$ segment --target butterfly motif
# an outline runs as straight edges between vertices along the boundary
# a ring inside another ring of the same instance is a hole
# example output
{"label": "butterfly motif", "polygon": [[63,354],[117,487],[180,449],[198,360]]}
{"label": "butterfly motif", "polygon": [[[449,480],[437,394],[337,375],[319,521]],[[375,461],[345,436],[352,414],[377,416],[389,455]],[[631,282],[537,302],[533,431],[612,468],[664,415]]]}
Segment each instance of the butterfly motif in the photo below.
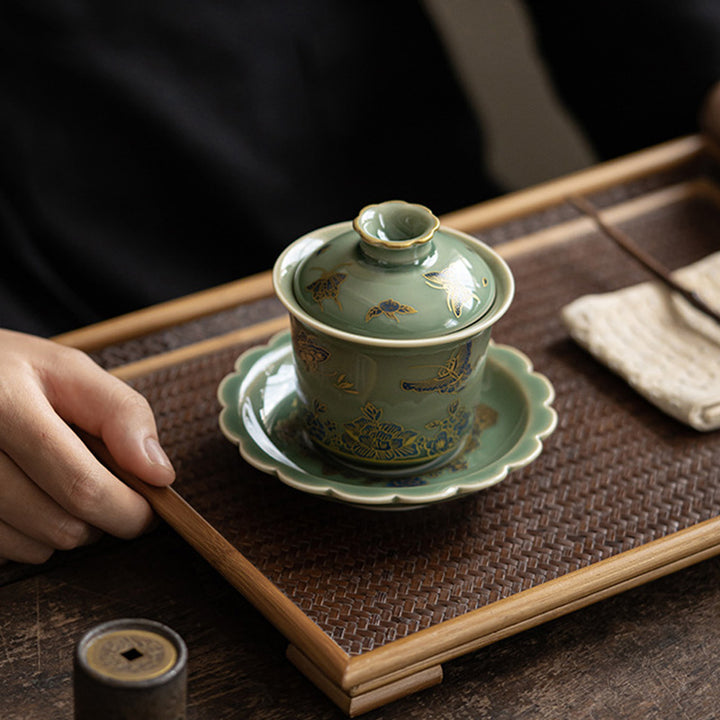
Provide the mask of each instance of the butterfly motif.
{"label": "butterfly motif", "polygon": [[295,354],[303,363],[308,371],[328,377],[334,378],[334,386],[339,390],[349,394],[357,394],[358,390],[352,380],[343,372],[326,368],[321,370],[320,365],[331,358],[331,351],[319,344],[316,337],[307,332],[298,324],[293,321],[293,342]]}
{"label": "butterfly motif", "polygon": [[345,263],[335,268],[328,270],[321,268],[311,268],[314,270],[318,270],[322,273],[320,277],[305,287],[311,294],[315,302],[319,303],[321,310],[323,309],[323,301],[328,299],[334,300],[340,310],[342,310],[342,306],[338,297],[339,290],[341,285],[347,277],[347,273],[338,272],[338,267],[348,263]]}
{"label": "butterfly motif", "polygon": [[[426,273],[423,276],[427,284],[432,287],[446,292],[447,304],[449,309],[456,318],[461,317],[464,306],[469,305],[473,299],[479,302],[480,298],[473,292],[474,282],[468,270],[461,261],[456,261],[443,270]],[[482,278],[483,287],[487,285],[487,278]]]}
{"label": "butterfly motif", "polygon": [[418,311],[411,306],[402,304],[392,299],[387,299],[370,308],[365,317],[365,321],[368,322],[374,318],[383,315],[398,322],[397,314],[413,314]]}
{"label": "butterfly motif", "polygon": [[298,326],[293,328],[294,332],[293,337],[296,354],[303,362],[308,370],[312,372],[317,372],[320,364],[330,358],[331,352],[317,343],[315,338]]}
{"label": "butterfly motif", "polygon": [[445,365],[439,367],[435,376],[426,380],[416,381],[401,381],[401,389],[419,392],[428,392],[451,393],[461,390],[473,369],[470,360],[472,343],[469,342],[457,349],[450,357]]}

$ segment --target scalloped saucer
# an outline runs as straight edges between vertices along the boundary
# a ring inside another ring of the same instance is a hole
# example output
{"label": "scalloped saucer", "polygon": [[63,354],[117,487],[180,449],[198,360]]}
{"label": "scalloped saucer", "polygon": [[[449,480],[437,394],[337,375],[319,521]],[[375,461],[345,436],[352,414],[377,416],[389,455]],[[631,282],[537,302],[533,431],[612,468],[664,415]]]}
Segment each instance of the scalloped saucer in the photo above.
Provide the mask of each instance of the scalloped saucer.
{"label": "scalloped saucer", "polygon": [[510,471],[526,466],[542,452],[542,441],[556,428],[557,416],[553,408],[554,390],[547,378],[533,371],[529,358],[513,347],[491,343],[485,371],[486,403],[477,409],[473,434],[460,454],[439,469],[406,477],[374,478],[340,467],[316,450],[306,437],[298,420],[295,371],[289,330],[272,337],[269,344],[252,348],[238,358],[234,372],[225,377],[218,388],[218,399],[223,407],[219,420],[221,430],[228,439],[238,445],[242,457],[253,466],[275,476],[288,485],[302,491],[347,503],[380,509],[404,509],[444,501],[489,487],[503,480]]}

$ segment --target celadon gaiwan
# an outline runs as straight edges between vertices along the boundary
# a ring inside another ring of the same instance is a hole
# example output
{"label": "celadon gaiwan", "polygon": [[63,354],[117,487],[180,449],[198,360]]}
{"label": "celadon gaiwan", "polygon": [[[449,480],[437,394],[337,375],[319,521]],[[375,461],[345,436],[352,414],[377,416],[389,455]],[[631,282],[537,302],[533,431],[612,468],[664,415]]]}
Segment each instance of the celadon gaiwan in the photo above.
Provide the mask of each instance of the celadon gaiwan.
{"label": "celadon gaiwan", "polygon": [[514,297],[514,280],[506,263],[492,248],[471,236],[444,226],[425,206],[399,201],[390,201],[364,207],[353,221],[335,224],[310,232],[289,245],[274,264],[273,280],[276,293],[290,314],[299,403],[304,430],[314,445],[336,461],[371,476],[389,476],[423,472],[442,465],[460,452],[471,431],[475,412],[483,400],[483,373],[492,327],[506,313]]}

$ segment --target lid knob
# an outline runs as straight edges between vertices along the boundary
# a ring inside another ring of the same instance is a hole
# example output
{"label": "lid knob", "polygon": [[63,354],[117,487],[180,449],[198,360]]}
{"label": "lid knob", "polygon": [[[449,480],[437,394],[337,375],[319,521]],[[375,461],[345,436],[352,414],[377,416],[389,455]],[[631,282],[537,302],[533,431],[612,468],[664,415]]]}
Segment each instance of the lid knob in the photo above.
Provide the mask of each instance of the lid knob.
{"label": "lid knob", "polygon": [[353,222],[353,228],[361,237],[360,247],[365,255],[382,264],[399,265],[414,263],[428,255],[433,250],[433,245],[430,241],[440,225],[439,220],[427,207],[402,201],[388,201],[378,204],[369,205],[362,209]]}

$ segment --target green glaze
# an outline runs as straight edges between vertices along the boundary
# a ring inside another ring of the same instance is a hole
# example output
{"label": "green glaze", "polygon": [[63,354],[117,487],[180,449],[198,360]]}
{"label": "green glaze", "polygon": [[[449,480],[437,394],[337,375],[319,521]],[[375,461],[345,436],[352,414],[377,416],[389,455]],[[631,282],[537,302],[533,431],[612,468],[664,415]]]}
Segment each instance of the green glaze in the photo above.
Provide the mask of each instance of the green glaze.
{"label": "green glaze", "polygon": [[365,208],[353,223],[342,223],[317,230],[292,243],[276,261],[273,278],[277,294],[291,315],[293,348],[296,360],[297,392],[305,428],[314,443],[338,461],[375,475],[400,475],[439,466],[459,453],[471,430],[473,414],[483,398],[482,377],[492,325],[504,314],[513,299],[514,283],[507,265],[492,249],[462,233],[437,226],[437,219],[425,208],[395,201]]}
{"label": "green glaze", "polygon": [[380,204],[370,205],[362,209],[353,222],[353,227],[361,237],[364,246],[383,248],[392,252],[379,256],[393,263],[393,251],[399,248],[404,248],[428,246],[440,223],[428,208],[420,205],[407,203],[403,201],[390,201]]}
{"label": "green glaze", "polygon": [[305,407],[304,420],[309,434],[316,444],[349,465],[362,464],[368,472],[379,474],[405,472],[407,467],[433,465],[452,455],[461,445],[471,426],[471,417],[482,396],[482,375],[490,333],[489,329],[459,344],[419,347],[362,347],[309,329],[293,319],[292,338],[298,373],[298,396]]}
{"label": "green glaze", "polygon": [[439,336],[469,325],[490,311],[496,294],[495,275],[489,263],[485,246],[472,238],[438,228],[439,221],[426,207],[396,201],[366,207],[352,223],[335,234],[326,234],[326,242],[307,255],[297,269],[292,291],[303,310],[320,321],[344,331],[368,336],[400,339]]}
{"label": "green glaze", "polygon": [[486,488],[503,480],[510,471],[527,465],[542,452],[543,441],[556,427],[556,415],[551,405],[555,393],[547,379],[533,371],[528,359],[514,348],[490,344],[483,382],[483,401],[474,409],[472,421],[473,428],[460,453],[440,468],[422,473],[410,472],[389,478],[377,479],[330,462],[312,444],[302,417],[303,405],[299,400],[294,358],[289,335],[286,331],[275,337],[268,345],[251,349],[238,359],[235,370],[222,381],[217,394],[221,404],[220,426],[226,437],[239,445],[242,456],[255,467],[277,476],[285,483],[299,490],[344,502],[382,509],[410,508],[450,499]]}

